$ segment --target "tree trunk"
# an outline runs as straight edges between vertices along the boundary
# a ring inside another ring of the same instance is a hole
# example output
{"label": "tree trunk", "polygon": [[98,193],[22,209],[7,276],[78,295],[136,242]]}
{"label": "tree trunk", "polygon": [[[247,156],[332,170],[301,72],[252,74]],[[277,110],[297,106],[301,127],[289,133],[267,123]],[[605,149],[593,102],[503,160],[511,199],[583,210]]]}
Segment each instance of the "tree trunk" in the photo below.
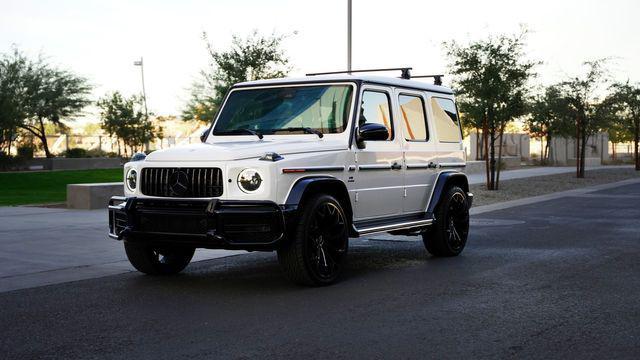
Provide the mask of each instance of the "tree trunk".
{"label": "tree trunk", "polygon": [[616,144],[618,143],[612,142],[612,155],[611,157],[613,161],[615,161],[617,157],[616,156]]}
{"label": "tree trunk", "polygon": [[636,171],[640,171],[640,156],[639,152],[640,132],[640,121],[637,121],[635,125],[634,138],[634,149],[635,169]]}
{"label": "tree trunk", "polygon": [[479,127],[476,126],[475,131],[476,129],[476,155],[475,160],[479,160],[481,159],[480,148],[481,150],[480,142],[480,138]]}
{"label": "tree trunk", "polygon": [[500,129],[499,138],[499,147],[498,162],[496,178],[495,184],[494,186],[495,190],[499,190],[499,185],[501,166],[502,152],[503,142],[504,124],[503,124]]}
{"label": "tree trunk", "polygon": [[576,134],[575,138],[576,146],[576,150],[575,154],[576,160],[576,177],[580,179],[580,152],[581,154],[580,147],[580,136],[581,132],[580,129],[581,125],[579,116],[576,116]]}
{"label": "tree trunk", "polygon": [[490,164],[490,177],[488,190],[495,190],[496,163],[495,154],[495,147],[496,133],[495,124],[491,124],[489,132],[490,142],[490,158],[489,162]]}
{"label": "tree trunk", "polygon": [[546,136],[545,154],[544,156],[545,164],[548,164],[549,162],[550,150],[551,136],[549,135]]}
{"label": "tree trunk", "polygon": [[483,145],[484,149],[483,156],[485,161],[485,165],[486,181],[487,189],[489,189],[489,170],[488,143],[489,143],[488,138],[488,122],[486,114],[483,123]]}
{"label": "tree trunk", "polygon": [[586,147],[587,139],[586,130],[584,126],[582,126],[581,143],[580,164],[580,172],[578,177],[580,178],[584,178],[585,176],[585,165],[586,151]]}
{"label": "tree trunk", "polygon": [[38,134],[34,134],[41,140],[45,153],[46,158],[52,158],[53,156],[51,153],[47,143],[46,134],[44,124],[44,122],[42,118],[38,118],[39,128]]}

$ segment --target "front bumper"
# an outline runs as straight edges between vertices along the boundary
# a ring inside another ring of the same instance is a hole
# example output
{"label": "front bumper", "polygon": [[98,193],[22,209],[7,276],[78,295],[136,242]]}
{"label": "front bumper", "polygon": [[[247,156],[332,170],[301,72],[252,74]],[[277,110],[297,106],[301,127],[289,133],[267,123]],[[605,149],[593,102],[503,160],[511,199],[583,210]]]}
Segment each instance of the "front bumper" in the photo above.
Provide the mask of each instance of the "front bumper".
{"label": "front bumper", "polygon": [[109,202],[109,236],[115,239],[161,246],[166,245],[188,246],[219,249],[268,250],[277,249],[280,243],[286,239],[287,230],[295,221],[296,208],[280,206],[270,201],[197,200],[163,199],[112,197]]}

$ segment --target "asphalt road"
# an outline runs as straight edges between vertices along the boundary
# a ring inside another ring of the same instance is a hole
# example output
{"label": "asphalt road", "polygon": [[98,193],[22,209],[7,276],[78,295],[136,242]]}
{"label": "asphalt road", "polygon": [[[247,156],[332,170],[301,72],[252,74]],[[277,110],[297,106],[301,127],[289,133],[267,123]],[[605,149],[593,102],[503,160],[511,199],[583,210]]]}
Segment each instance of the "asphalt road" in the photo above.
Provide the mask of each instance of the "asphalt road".
{"label": "asphalt road", "polygon": [[354,240],[350,251],[350,265],[343,281],[328,288],[307,288],[291,285],[281,276],[274,254],[257,253],[199,262],[189,267],[187,272],[176,277],[156,278],[130,273],[10,292],[0,293],[0,353],[2,358],[143,358],[165,359],[194,358],[506,358],[640,358],[640,184],[636,184],[481,214],[474,218],[468,247],[460,258],[437,259],[427,256],[420,241]]}

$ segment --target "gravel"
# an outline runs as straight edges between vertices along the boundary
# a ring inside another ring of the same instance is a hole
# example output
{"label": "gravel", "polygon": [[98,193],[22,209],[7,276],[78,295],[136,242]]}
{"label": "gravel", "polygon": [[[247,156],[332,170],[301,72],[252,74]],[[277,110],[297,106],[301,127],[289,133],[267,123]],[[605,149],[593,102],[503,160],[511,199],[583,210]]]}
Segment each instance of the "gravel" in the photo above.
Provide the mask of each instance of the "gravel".
{"label": "gravel", "polygon": [[569,173],[500,181],[499,190],[493,191],[487,190],[485,184],[470,185],[471,191],[474,195],[474,206],[486,205],[501,202],[551,193],[596,185],[620,181],[632,178],[640,178],[640,171],[636,171],[632,168],[617,168],[615,169],[609,169],[587,170],[585,174],[585,178],[580,179],[576,178],[575,173]]}

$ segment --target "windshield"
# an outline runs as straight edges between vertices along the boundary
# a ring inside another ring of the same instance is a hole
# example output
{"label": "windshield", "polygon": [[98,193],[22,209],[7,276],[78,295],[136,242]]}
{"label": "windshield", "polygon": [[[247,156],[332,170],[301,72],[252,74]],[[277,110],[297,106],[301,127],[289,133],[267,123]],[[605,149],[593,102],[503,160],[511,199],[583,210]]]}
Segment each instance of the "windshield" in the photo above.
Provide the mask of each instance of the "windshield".
{"label": "windshield", "polygon": [[326,134],[341,133],[346,129],[351,102],[352,86],[348,85],[320,85],[316,86],[285,87],[241,90],[231,92],[218,118],[213,131],[213,135],[245,135],[249,133],[260,134],[286,134],[319,133]]}

